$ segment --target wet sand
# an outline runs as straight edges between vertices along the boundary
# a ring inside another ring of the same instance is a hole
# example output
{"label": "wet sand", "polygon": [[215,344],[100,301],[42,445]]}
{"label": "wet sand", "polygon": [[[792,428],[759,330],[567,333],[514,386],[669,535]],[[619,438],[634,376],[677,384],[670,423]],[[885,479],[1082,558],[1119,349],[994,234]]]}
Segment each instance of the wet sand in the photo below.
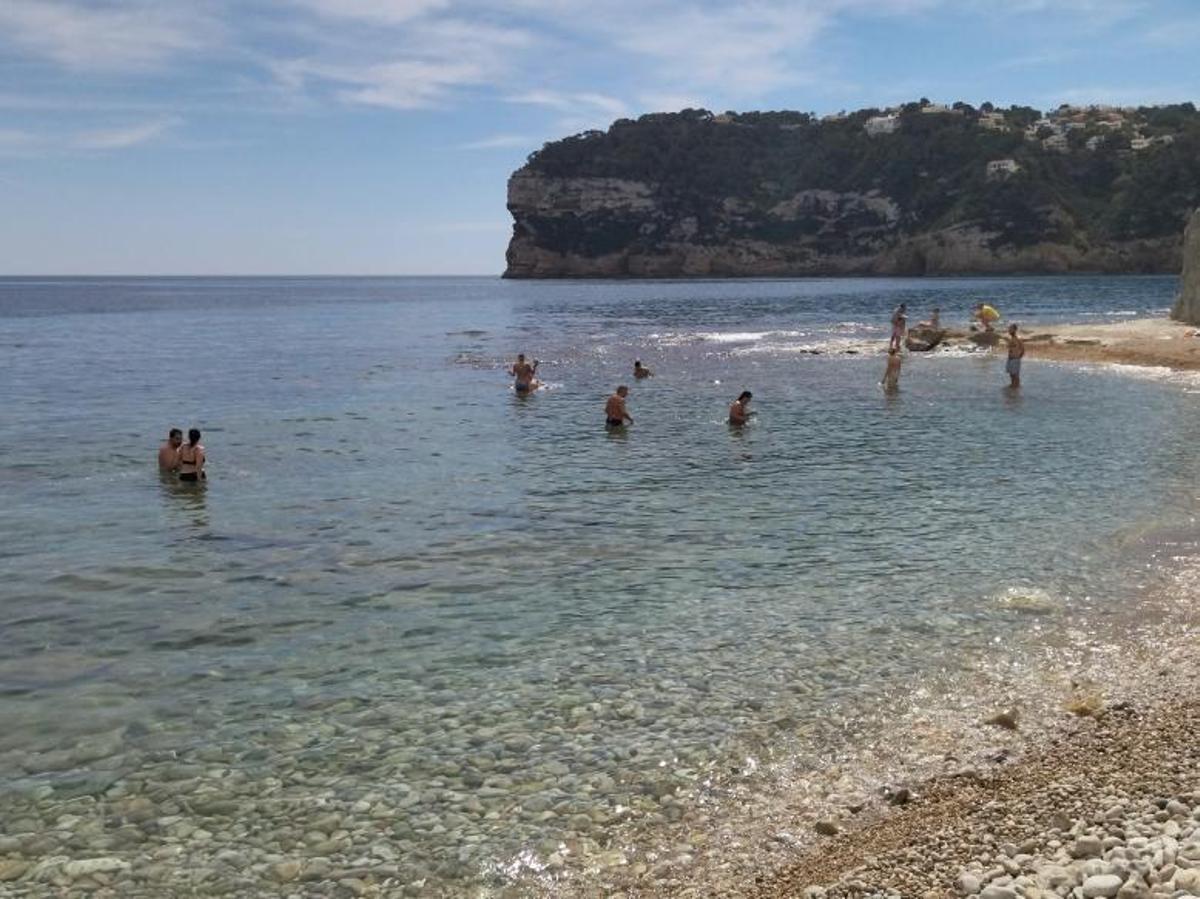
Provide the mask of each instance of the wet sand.
{"label": "wet sand", "polygon": [[1140,319],[1117,323],[1059,326],[1045,331],[1035,330],[1022,333],[1029,357],[1069,362],[1102,363],[1166,367],[1178,370],[1200,370],[1200,338],[1192,335],[1200,333],[1196,327],[1164,319]]}

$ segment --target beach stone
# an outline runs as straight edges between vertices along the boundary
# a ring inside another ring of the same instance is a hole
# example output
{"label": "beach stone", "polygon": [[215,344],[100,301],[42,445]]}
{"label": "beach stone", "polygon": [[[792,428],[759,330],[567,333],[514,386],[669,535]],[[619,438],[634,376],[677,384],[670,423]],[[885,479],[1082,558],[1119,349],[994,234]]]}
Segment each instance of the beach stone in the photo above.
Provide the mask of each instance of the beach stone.
{"label": "beach stone", "polygon": [[1006,885],[989,885],[980,892],[980,899],[1017,899],[1018,895],[1015,889]]}
{"label": "beach stone", "polygon": [[833,836],[839,833],[839,827],[834,821],[822,819],[816,822],[815,829],[817,833],[826,836]]}
{"label": "beach stone", "polygon": [[1181,869],[1177,870],[1173,879],[1173,885],[1176,890],[1186,890],[1190,892],[1200,891],[1200,869],[1193,868],[1191,869]]}
{"label": "beach stone", "polygon": [[18,860],[6,859],[8,860],[0,860],[0,882],[6,882],[15,880],[19,878],[29,869],[30,863]]}
{"label": "beach stone", "polygon": [[1009,709],[996,714],[984,720],[985,724],[999,727],[1010,730],[1017,730],[1018,726],[1018,712],[1014,709]]}
{"label": "beach stone", "polygon": [[1082,885],[1082,896],[1086,899],[1109,899],[1116,896],[1123,884],[1122,878],[1112,874],[1102,874],[1088,877]]}
{"label": "beach stone", "polygon": [[125,871],[130,868],[130,864],[122,859],[107,857],[71,861],[62,866],[63,873],[69,878],[74,879],[93,875],[99,873],[105,873]]}
{"label": "beach stone", "polygon": [[300,862],[295,860],[288,860],[277,863],[272,867],[271,872],[273,877],[277,882],[284,883],[295,881],[301,872],[302,866]]}
{"label": "beach stone", "polygon": [[1087,858],[1098,857],[1102,854],[1103,848],[1102,841],[1100,837],[1092,835],[1084,835],[1077,838],[1070,848],[1070,855],[1074,858]]}
{"label": "beach stone", "polygon": [[959,874],[957,881],[957,886],[961,894],[965,896],[973,895],[981,890],[982,885],[980,879],[977,875],[965,871]]}

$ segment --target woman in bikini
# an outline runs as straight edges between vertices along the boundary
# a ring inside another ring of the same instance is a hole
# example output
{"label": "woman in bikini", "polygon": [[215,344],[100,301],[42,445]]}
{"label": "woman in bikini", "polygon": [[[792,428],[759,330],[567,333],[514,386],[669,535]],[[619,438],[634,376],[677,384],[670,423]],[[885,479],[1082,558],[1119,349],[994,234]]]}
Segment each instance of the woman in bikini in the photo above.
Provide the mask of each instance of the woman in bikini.
{"label": "woman in bikini", "polygon": [[204,470],[206,459],[205,450],[200,443],[201,433],[198,429],[193,428],[188,431],[188,443],[180,448],[178,452],[178,464],[179,480],[183,482],[197,482],[206,480],[207,476]]}

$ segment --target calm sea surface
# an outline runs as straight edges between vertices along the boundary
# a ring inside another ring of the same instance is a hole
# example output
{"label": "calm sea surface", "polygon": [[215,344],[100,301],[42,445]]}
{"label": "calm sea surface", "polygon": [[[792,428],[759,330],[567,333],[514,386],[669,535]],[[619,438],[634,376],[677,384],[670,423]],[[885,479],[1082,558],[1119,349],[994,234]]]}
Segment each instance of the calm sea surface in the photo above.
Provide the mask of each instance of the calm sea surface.
{"label": "calm sea surface", "polygon": [[[1147,571],[1129,566],[1129,535],[1186,524],[1195,512],[1200,408],[1191,382],[1028,361],[1020,395],[1006,391],[1002,360],[968,352],[908,358],[898,397],[881,394],[879,349],[892,305],[907,300],[915,322],[937,304],[952,324],[984,298],[1027,327],[1166,314],[1175,278],[1081,278],[633,283],[526,283],[484,279],[2,279],[0,290],[0,833],[23,834],[25,855],[142,858],[170,840],[183,847],[216,891],[288,858],[375,865],[433,895],[503,884],[513,871],[603,855],[617,823],[653,830],[690,813],[680,791],[745,760],[834,750],[856,714],[935,682],[967,683],[979,660],[1002,650],[1019,666],[1024,643],[1116,626]],[[202,428],[212,480],[202,491],[159,480],[153,459],[169,426]],[[628,433],[605,434],[602,402],[637,358],[657,374],[632,386]],[[504,371],[519,350],[538,358],[550,391],[516,398]],[[741,434],[722,423],[730,400],[751,388],[758,419]],[[152,803],[137,832],[121,831],[120,804]],[[1029,627],[1028,597],[1059,610]]]}

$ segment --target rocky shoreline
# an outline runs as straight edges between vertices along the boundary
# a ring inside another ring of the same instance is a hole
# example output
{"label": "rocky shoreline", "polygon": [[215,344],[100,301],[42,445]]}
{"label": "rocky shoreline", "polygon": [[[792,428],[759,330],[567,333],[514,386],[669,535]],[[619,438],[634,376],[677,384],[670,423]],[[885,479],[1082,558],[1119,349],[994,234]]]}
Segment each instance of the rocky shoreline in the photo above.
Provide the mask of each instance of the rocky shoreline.
{"label": "rocky shoreline", "polygon": [[1186,692],[1145,706],[1117,701],[1095,717],[1084,718],[1057,739],[1032,749],[1020,763],[1001,769],[931,782],[911,805],[859,830],[832,838],[816,853],[784,871],[764,878],[746,893],[758,898],[796,896],[826,899],[849,897],[978,897],[982,899],[1048,899],[1059,896],[1141,899],[1160,896],[1182,899],[1200,894],[1200,703]]}

